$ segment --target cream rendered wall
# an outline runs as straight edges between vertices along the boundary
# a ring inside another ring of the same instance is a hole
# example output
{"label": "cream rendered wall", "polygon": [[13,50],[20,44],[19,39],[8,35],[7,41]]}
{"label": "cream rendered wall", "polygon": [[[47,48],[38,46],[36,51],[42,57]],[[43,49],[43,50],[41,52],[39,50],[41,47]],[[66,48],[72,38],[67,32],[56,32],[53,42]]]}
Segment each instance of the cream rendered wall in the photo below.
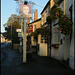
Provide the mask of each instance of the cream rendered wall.
{"label": "cream rendered wall", "polygon": [[[36,25],[36,29],[39,28],[41,28],[41,21],[42,20],[35,22],[29,25],[33,25],[33,33],[35,31],[34,26],[35,25]],[[34,40],[34,36],[31,36],[31,45],[35,45],[34,46],[36,45],[36,41],[32,41]]]}
{"label": "cream rendered wall", "polygon": [[54,4],[54,0],[50,0],[50,9],[54,6],[55,2]]}
{"label": "cream rendered wall", "polygon": [[39,46],[39,50],[38,55],[41,56],[47,56],[47,44],[45,43],[40,43]]}
{"label": "cream rendered wall", "polygon": [[[46,19],[49,14],[49,7],[51,6],[48,5],[44,12],[42,14],[42,19],[41,23],[43,20],[43,15],[44,17],[44,23],[42,23],[43,25],[46,21]],[[47,10],[47,14],[46,12]]]}
{"label": "cream rendered wall", "polygon": [[42,43],[41,42],[41,35],[39,33],[38,38],[38,44]]}
{"label": "cream rendered wall", "polygon": [[35,31],[34,26],[35,25],[36,25],[36,29],[39,28],[41,28],[41,20],[36,22],[35,22],[31,24],[29,24],[30,26],[33,25],[33,33]]}

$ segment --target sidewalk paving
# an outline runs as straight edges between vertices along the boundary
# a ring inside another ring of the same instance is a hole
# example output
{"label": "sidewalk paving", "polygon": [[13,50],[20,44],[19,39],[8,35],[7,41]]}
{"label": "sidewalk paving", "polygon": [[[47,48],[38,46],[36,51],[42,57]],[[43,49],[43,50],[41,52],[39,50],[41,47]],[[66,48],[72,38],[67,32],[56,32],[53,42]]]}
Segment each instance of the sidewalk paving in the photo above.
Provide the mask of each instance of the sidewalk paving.
{"label": "sidewalk paving", "polygon": [[56,60],[52,58],[46,57],[41,57],[35,54],[33,54],[32,59],[33,60],[28,60],[24,65],[22,62],[22,58],[23,60],[22,54],[18,54],[16,50],[15,50],[8,49],[3,51],[6,51],[7,55],[7,57],[5,61],[1,64],[1,75],[74,75],[74,71],[70,70],[72,69],[67,68],[61,64]]}

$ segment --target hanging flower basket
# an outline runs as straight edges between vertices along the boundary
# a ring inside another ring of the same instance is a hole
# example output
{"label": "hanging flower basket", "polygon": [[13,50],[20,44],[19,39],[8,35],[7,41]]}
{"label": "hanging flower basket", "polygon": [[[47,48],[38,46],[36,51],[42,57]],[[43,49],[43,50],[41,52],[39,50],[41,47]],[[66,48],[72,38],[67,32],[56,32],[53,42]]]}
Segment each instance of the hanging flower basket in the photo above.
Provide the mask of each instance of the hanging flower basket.
{"label": "hanging flower basket", "polygon": [[63,17],[59,19],[59,23],[60,29],[59,29],[61,33],[65,34],[66,35],[70,35],[72,32],[72,22],[65,16],[63,16]]}
{"label": "hanging flower basket", "polygon": [[44,35],[44,36],[49,34],[49,30],[48,30],[44,28],[39,28],[34,31],[36,32],[32,32],[31,35],[33,36],[37,36],[39,34]]}
{"label": "hanging flower basket", "polygon": [[50,10],[49,16],[47,18],[47,22],[49,25],[51,21],[52,24],[52,21],[56,21],[58,18],[59,22],[56,24],[59,24],[59,28],[56,29],[61,31],[60,32],[66,35],[70,35],[72,32],[72,23],[68,18],[68,16],[67,18],[65,14],[64,16],[62,9],[61,8],[57,8],[53,10]]}
{"label": "hanging flower basket", "polygon": [[36,40],[37,40],[39,34],[43,35],[44,36],[49,35],[49,30],[48,30],[44,28],[39,28],[34,31],[36,32],[32,32],[31,35],[32,37],[33,35]]}

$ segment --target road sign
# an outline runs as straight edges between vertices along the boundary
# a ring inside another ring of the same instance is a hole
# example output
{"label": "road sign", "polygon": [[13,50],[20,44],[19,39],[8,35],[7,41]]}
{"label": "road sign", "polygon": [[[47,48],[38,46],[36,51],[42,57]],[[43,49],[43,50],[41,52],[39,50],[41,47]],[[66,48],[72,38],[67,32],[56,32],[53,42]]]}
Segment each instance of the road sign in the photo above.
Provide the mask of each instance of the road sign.
{"label": "road sign", "polygon": [[16,29],[16,32],[21,32],[21,29]]}
{"label": "road sign", "polygon": [[18,33],[18,37],[22,37],[22,34],[20,33]]}

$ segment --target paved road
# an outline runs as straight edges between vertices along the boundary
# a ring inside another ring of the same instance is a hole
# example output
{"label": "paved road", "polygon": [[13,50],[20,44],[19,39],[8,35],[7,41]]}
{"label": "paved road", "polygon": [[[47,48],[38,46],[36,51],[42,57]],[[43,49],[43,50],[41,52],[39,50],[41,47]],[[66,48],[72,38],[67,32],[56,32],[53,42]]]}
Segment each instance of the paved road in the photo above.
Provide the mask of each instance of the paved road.
{"label": "paved road", "polygon": [[57,61],[54,59],[47,57],[41,57],[35,54],[33,54],[32,59],[33,60],[28,60],[27,63],[23,64],[22,61],[22,54],[18,54],[16,50],[6,49],[4,49],[3,52],[6,52],[7,56],[7,59],[6,57],[5,62],[4,60],[1,64],[1,75],[74,75],[74,72],[71,70],[62,65]]}

